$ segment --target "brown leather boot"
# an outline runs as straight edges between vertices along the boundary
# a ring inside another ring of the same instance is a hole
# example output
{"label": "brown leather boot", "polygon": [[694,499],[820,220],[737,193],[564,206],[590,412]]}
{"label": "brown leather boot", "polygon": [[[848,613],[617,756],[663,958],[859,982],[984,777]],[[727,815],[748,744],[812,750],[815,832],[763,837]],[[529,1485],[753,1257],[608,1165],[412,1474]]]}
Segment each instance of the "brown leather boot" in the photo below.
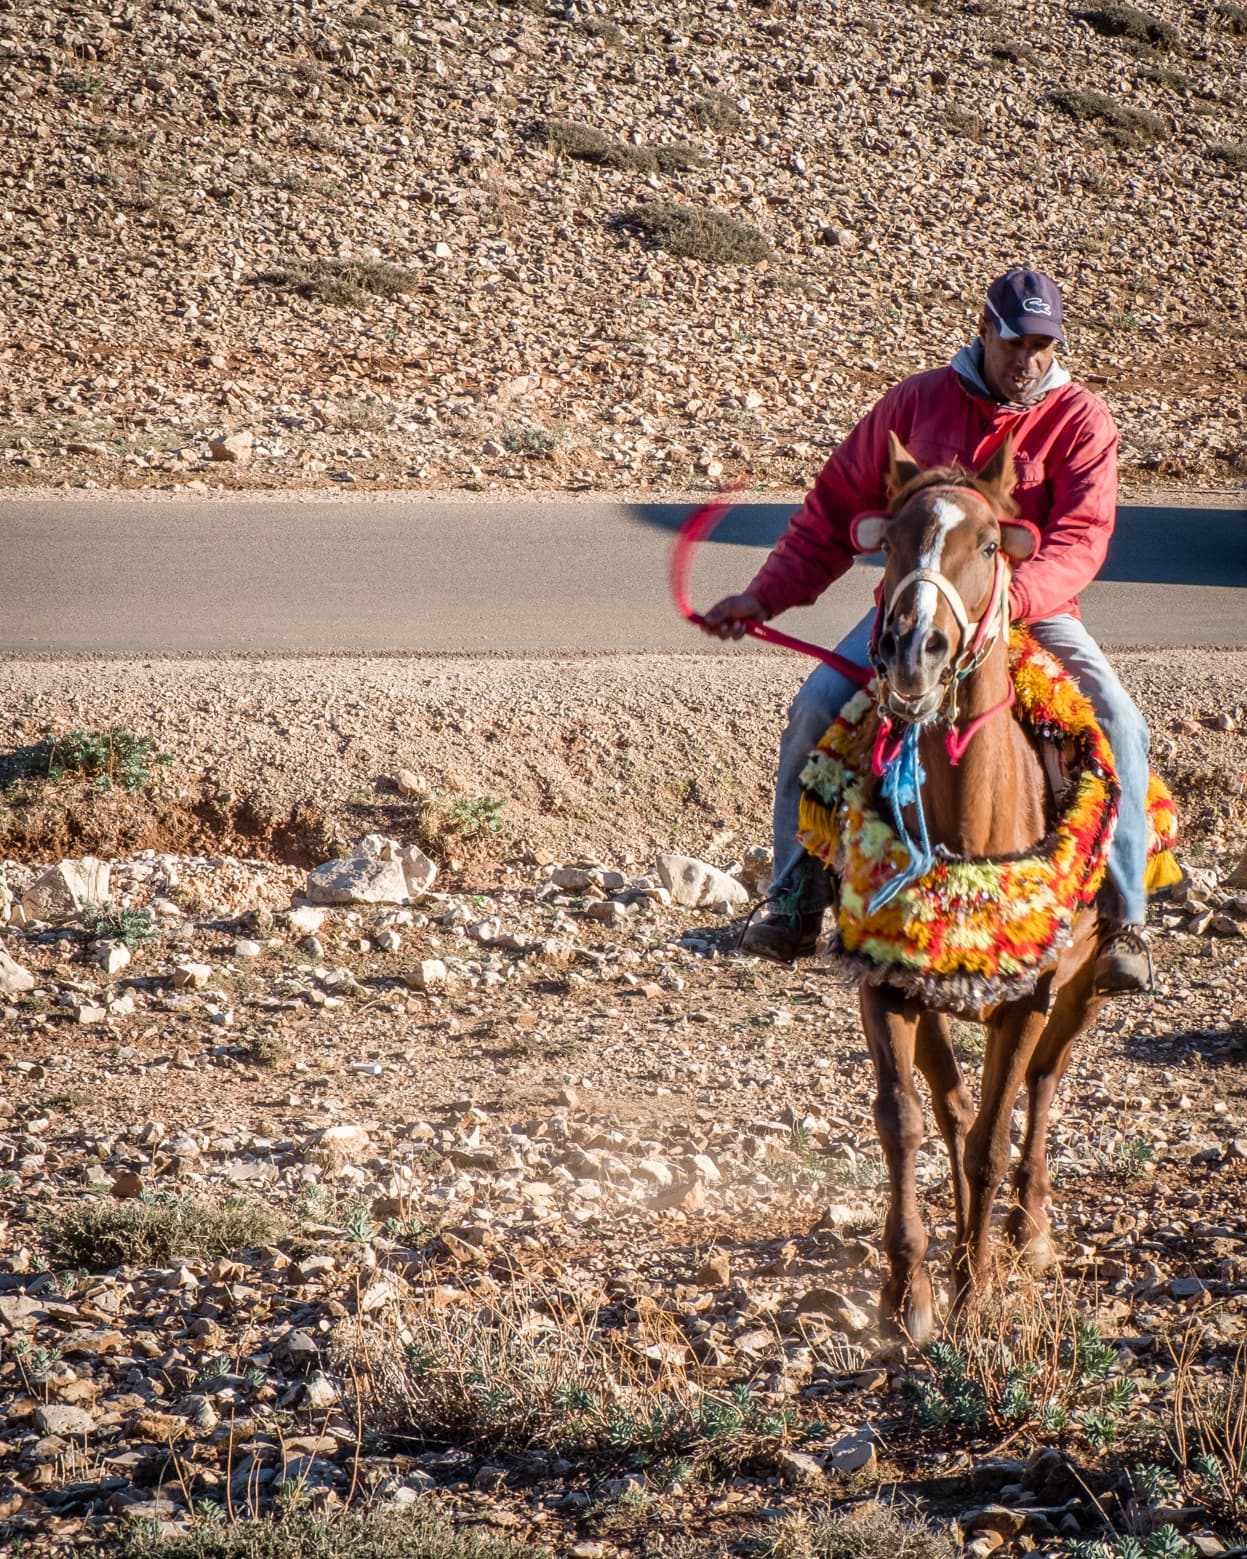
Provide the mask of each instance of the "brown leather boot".
{"label": "brown leather boot", "polygon": [[1142,926],[1130,924],[1106,925],[1100,941],[1093,970],[1093,991],[1099,995],[1109,995],[1146,992],[1153,990],[1154,978],[1150,952]]}
{"label": "brown leather boot", "polygon": [[751,921],[743,933],[739,944],[742,951],[777,962],[787,964],[814,955],[823,917],[823,909],[801,910],[790,913],[772,913]]}

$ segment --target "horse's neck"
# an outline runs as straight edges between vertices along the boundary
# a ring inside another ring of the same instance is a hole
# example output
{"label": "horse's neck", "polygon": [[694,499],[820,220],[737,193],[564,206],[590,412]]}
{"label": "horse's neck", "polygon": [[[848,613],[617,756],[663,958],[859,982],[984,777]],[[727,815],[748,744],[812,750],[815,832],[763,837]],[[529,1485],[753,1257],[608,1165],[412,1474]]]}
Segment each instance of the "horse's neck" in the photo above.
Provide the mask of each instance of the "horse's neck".
{"label": "horse's neck", "polygon": [[991,714],[1009,695],[1008,647],[1001,638],[978,669],[960,685],[958,726],[964,732],[970,724],[986,715],[955,767],[947,754],[943,725],[924,731],[921,752],[927,775],[923,796],[931,839],[958,856],[975,857],[1027,851],[1045,835],[1046,783],[1042,767],[1022,729],[1007,710]]}

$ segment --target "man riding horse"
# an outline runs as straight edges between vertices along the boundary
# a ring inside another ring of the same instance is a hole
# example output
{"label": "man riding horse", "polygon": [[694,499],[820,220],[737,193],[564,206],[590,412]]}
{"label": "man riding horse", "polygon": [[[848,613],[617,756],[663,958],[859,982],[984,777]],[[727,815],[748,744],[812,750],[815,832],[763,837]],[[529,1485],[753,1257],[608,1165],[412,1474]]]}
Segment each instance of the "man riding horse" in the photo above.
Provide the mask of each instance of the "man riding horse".
{"label": "man riding horse", "polygon": [[[1150,984],[1150,963],[1144,935],[1149,738],[1146,723],[1079,617],[1077,597],[1104,562],[1115,519],[1118,433],[1104,402],[1073,380],[1054,355],[1064,343],[1062,297],[1053,280],[1030,269],[1014,269],[997,278],[988,289],[976,341],[958,351],[950,366],[914,375],[890,389],[833,453],[785,533],[744,593],[724,598],[705,614],[703,629],[722,638],[740,638],[749,622],[765,621],[794,606],[810,604],[854,561],[850,527],[855,515],[885,507],[890,433],[895,435],[920,465],[980,468],[1011,434],[1018,513],[1040,531],[1039,550],[1013,570],[1008,613],[1068,670],[1091,703],[1113,751],[1121,789],[1120,812],[1098,907],[1102,929],[1093,972],[1097,994],[1142,991]],[[785,963],[813,953],[824,907],[822,873],[797,839],[802,773],[811,750],[857,687],[829,665],[820,665],[799,689],[781,740],[774,814],[774,866],[768,914],[748,926],[741,945],[755,954]],[[865,666],[870,661],[871,612],[837,646],[840,654]]]}

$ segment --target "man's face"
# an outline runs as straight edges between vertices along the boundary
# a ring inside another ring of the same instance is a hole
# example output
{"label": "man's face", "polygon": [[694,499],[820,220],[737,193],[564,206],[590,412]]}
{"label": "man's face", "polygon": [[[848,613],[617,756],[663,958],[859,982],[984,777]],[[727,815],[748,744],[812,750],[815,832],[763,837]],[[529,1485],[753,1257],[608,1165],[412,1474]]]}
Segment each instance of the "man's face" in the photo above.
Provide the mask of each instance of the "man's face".
{"label": "man's face", "polygon": [[1054,338],[1042,335],[1029,335],[1008,339],[1002,338],[994,321],[985,313],[980,322],[979,337],[983,345],[983,374],[988,387],[997,395],[1010,402],[1025,404],[1033,398],[1036,387],[1051,366],[1056,346]]}

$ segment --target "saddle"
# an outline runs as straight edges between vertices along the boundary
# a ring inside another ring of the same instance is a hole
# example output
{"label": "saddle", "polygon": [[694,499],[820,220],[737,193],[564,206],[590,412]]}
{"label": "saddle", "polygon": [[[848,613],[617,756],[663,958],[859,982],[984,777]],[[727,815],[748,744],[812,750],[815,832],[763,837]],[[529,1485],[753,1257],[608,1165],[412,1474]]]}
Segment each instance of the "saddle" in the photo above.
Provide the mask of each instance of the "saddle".
{"label": "saddle", "polygon": [[[1049,833],[1031,851],[1018,855],[962,859],[937,848],[932,869],[889,895],[888,884],[905,870],[910,857],[891,819],[875,808],[871,760],[875,699],[873,685],[855,696],[828,729],[803,772],[799,838],[838,888],[834,928],[827,951],[867,983],[890,984],[930,1006],[952,1012],[971,1012],[1028,994],[1070,938],[1075,917],[1093,903],[1104,877],[1120,793],[1111,751],[1089,703],[1059,663],[1020,627],[1010,632],[1009,657],[1016,698],[1014,712],[1042,756],[1050,793]],[[1149,784],[1149,894],[1180,880],[1182,873],[1170,850],[1177,833],[1172,796],[1154,773]]]}

